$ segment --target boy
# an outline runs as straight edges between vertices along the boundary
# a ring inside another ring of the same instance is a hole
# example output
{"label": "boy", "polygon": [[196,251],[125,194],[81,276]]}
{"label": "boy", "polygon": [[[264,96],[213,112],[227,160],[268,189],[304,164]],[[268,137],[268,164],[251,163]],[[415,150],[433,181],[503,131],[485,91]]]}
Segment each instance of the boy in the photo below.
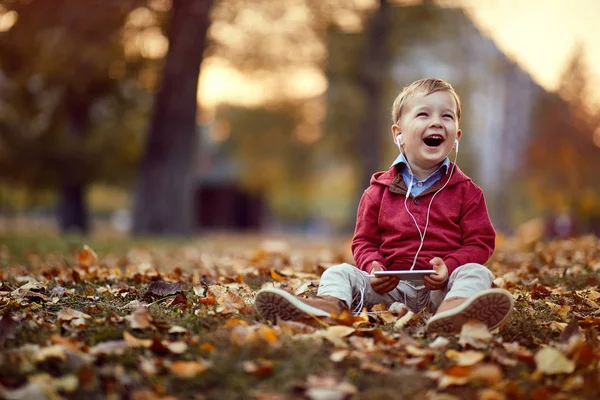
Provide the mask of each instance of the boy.
{"label": "boy", "polygon": [[[352,243],[352,249],[356,265],[342,264],[327,269],[321,277],[317,299],[298,298],[280,289],[264,289],[258,292],[255,302],[258,313],[269,319],[298,319],[306,315],[325,316],[349,307],[355,312],[378,303],[389,305],[400,301],[415,313],[425,307],[437,312],[427,323],[428,332],[457,333],[464,323],[472,319],[482,321],[491,330],[501,325],[511,313],[513,297],[504,289],[491,289],[493,276],[484,265],[494,251],[495,233],[489,218],[482,191],[448,157],[453,148],[457,154],[462,131],[458,128],[462,110],[459,98],[450,84],[440,79],[429,78],[417,81],[404,88],[394,102],[392,112],[392,136],[401,153],[388,171],[374,174],[369,187],[363,194],[358,208],[356,228]],[[396,276],[373,276],[373,271],[434,269],[435,273],[418,280],[403,280]]]}

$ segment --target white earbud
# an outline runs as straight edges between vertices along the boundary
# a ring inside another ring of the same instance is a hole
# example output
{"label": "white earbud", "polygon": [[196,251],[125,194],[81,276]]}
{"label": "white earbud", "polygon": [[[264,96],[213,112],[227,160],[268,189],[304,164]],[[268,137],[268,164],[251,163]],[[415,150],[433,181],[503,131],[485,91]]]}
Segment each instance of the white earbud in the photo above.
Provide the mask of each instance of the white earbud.
{"label": "white earbud", "polygon": [[455,147],[455,151],[458,152],[459,148],[459,140],[457,139],[456,138],[454,143]]}
{"label": "white earbud", "polygon": [[401,142],[402,138],[402,134],[400,134],[396,136],[396,140],[397,148],[398,146],[400,152],[402,152]]}

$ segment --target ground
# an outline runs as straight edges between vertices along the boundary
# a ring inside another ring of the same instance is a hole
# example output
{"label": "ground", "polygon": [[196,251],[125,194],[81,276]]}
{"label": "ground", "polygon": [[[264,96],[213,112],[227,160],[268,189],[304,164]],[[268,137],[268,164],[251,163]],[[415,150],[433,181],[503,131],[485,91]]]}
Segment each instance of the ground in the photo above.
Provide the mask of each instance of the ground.
{"label": "ground", "polygon": [[333,264],[352,261],[347,240],[220,235],[179,241],[14,236],[3,234],[0,243],[0,397],[10,399],[41,398],[117,398],[148,399],[160,398],[229,399],[345,399],[350,398],[499,399],[598,398],[600,349],[597,330],[600,323],[600,239],[593,237],[523,244],[507,240],[502,242],[488,266],[496,276],[495,285],[509,290],[515,299],[515,310],[505,325],[492,333],[473,320],[460,334],[443,337],[424,333],[428,310],[415,314],[403,309],[388,311],[382,306],[358,316],[346,314],[273,326],[256,315],[252,302],[259,288],[272,285],[302,296],[314,295],[321,273]]}

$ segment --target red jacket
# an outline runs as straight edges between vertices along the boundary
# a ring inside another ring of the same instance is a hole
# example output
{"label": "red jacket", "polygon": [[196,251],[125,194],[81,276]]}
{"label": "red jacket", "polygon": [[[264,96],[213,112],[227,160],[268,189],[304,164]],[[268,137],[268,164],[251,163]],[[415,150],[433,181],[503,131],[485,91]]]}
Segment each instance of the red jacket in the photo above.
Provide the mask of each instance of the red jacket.
{"label": "red jacket", "polygon": [[[436,195],[431,206],[428,226],[423,246],[419,254],[415,269],[431,269],[430,259],[441,256],[447,266],[449,274],[458,267],[467,263],[485,264],[492,254],[495,246],[495,232],[489,217],[482,190],[455,165],[451,179],[447,186]],[[387,171],[374,174],[368,187],[363,194],[358,208],[356,228],[352,243],[352,249],[356,266],[360,269],[370,273],[373,261],[379,261],[386,270],[406,270],[410,268],[421,241],[420,236],[414,221],[407,212],[404,205],[407,188],[398,169],[394,167]],[[443,186],[450,174],[448,173],[428,190],[415,198],[411,196],[407,201],[407,205],[423,232],[425,226],[427,210],[433,195]]]}

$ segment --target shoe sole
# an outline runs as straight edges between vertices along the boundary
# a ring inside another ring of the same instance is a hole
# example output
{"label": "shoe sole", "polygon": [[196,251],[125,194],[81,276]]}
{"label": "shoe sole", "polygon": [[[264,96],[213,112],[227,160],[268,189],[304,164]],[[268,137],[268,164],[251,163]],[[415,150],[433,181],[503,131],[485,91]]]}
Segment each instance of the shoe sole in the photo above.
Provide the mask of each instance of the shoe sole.
{"label": "shoe sole", "polygon": [[467,300],[455,308],[445,311],[433,316],[427,324],[427,331],[433,333],[460,333],[462,326],[470,320],[476,320],[484,323],[490,331],[498,327],[508,318],[513,307],[513,297],[509,292],[503,289],[490,289]]}
{"label": "shoe sole", "polygon": [[266,319],[274,323],[278,320],[298,320],[308,316],[327,317],[331,314],[318,308],[305,304],[294,296],[280,289],[263,289],[258,292],[255,299],[255,306],[258,313]]}

